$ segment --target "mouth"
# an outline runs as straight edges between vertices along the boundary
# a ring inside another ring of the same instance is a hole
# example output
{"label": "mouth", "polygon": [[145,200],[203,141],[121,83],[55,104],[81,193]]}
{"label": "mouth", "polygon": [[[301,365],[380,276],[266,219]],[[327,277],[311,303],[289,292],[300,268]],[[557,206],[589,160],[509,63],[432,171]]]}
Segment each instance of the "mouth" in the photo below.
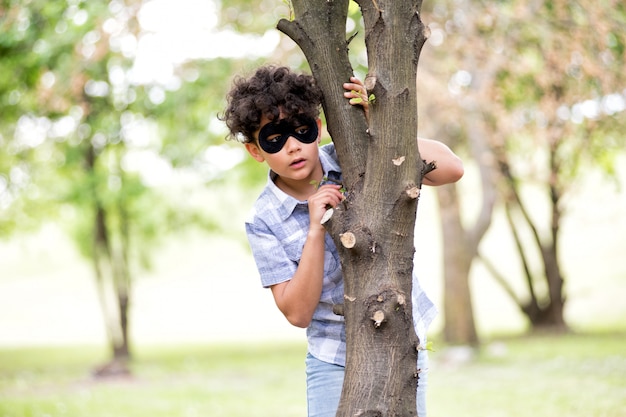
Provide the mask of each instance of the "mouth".
{"label": "mouth", "polygon": [[303,165],[306,161],[304,158],[300,158],[295,160],[289,165],[292,167],[299,167]]}

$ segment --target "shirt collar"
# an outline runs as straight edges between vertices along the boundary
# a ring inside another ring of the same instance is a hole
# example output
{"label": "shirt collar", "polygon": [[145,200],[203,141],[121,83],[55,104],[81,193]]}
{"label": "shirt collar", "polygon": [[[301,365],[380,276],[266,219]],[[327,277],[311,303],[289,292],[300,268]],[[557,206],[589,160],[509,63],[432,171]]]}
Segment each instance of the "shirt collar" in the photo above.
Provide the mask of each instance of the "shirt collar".
{"label": "shirt collar", "polygon": [[[296,207],[300,204],[307,204],[307,201],[300,201],[281,190],[275,183],[277,174],[270,169],[268,173],[268,179],[266,188],[274,197],[277,203],[275,208],[282,221],[286,220],[293,212]],[[334,146],[331,144],[320,147],[319,156],[322,167],[324,177],[330,178],[336,181],[341,181],[341,171],[338,163],[336,157]]]}

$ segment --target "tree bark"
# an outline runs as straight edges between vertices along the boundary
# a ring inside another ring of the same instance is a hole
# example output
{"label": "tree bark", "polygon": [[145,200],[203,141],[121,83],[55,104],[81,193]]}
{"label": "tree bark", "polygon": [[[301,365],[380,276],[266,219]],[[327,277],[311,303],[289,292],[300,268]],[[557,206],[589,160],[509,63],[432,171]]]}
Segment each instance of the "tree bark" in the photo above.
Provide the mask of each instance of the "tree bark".
{"label": "tree bark", "polygon": [[[343,173],[346,200],[338,207],[326,225],[338,248],[343,268],[345,297],[343,309],[346,321],[347,363],[342,395],[337,416],[415,416],[418,375],[416,364],[419,344],[413,328],[411,300],[415,219],[423,166],[417,147],[417,118],[416,74],[419,55],[425,39],[424,27],[419,17],[420,1],[357,1],[364,16],[369,71],[364,84],[375,99],[370,105],[369,126],[361,110],[351,107],[343,97],[342,84],[352,75],[344,29],[349,1],[293,0],[295,21],[280,20],[278,28],[292,38],[302,49],[324,94],[323,105],[330,133],[336,146]],[[355,238],[346,246],[340,238],[350,232]]]}

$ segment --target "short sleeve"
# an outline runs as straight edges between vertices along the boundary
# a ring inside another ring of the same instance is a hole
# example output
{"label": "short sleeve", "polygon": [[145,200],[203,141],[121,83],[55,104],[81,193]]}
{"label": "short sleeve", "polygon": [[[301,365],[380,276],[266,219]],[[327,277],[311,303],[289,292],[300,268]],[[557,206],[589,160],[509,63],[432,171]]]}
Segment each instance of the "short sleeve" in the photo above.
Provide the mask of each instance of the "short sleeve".
{"label": "short sleeve", "polygon": [[295,259],[300,258],[288,253],[290,251],[284,245],[266,225],[251,223],[245,223],[246,231],[251,250],[260,275],[262,286],[267,287],[290,280],[296,272],[297,266]]}

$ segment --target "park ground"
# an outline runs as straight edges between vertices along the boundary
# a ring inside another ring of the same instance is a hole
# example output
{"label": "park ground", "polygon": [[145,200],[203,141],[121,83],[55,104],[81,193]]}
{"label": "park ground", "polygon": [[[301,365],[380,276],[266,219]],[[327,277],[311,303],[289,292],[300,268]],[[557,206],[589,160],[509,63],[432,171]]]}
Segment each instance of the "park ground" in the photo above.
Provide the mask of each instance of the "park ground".
{"label": "park ground", "polygon": [[[107,358],[102,320],[89,264],[80,259],[65,236],[52,224],[37,234],[19,237],[0,244],[0,417],[209,416],[305,416],[306,406],[304,387],[304,331],[289,326],[274,305],[269,292],[260,287],[253,262],[240,231],[227,236],[192,233],[170,239],[156,252],[154,269],[139,274],[135,285],[131,319],[134,358],[132,376],[96,381],[90,372]],[[440,338],[441,316],[433,325],[430,337],[436,351],[430,353],[429,404],[430,416],[533,417],[564,415],[571,417],[621,417],[626,415],[626,302],[626,251],[626,193],[593,178],[572,199],[563,229],[561,254],[566,275],[567,319],[572,328],[571,334],[528,336],[524,319],[503,292],[479,265],[473,270],[471,279],[476,320],[483,344],[477,353],[444,345]],[[418,215],[417,232],[432,238],[418,239],[416,266],[423,286],[436,302],[441,305],[440,264],[431,260],[440,258],[434,194],[424,190]],[[498,218],[484,243],[483,250],[513,264],[514,254],[501,240],[502,222]]]}

